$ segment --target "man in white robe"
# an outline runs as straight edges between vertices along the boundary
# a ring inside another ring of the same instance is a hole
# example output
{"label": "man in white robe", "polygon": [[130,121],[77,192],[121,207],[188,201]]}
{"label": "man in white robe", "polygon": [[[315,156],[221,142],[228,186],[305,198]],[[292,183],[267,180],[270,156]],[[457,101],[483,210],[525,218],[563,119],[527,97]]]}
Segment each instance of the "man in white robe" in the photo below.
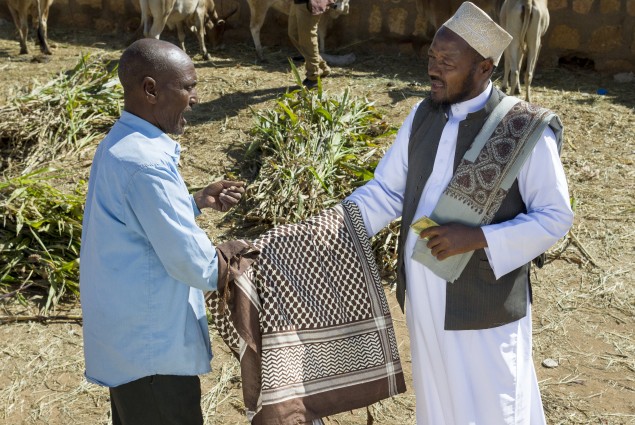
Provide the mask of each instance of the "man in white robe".
{"label": "man in white robe", "polygon": [[[419,236],[429,238],[428,246],[438,260],[477,249],[484,249],[493,273],[492,284],[511,271],[529,263],[567,233],[573,220],[565,174],[560,160],[554,132],[547,126],[516,178],[525,211],[504,222],[476,227],[448,223],[424,230],[420,236],[410,231],[404,243],[403,268],[407,285],[405,308],[411,344],[413,382],[415,391],[417,424],[422,425],[495,425],[502,424],[545,425],[545,418],[532,359],[530,296],[527,294],[527,309],[524,317],[505,324],[484,329],[446,330],[446,285],[452,285],[410,256]],[[471,3],[466,2],[437,33],[429,51],[428,73],[431,80],[430,103],[445,109],[446,121],[442,131],[431,174],[422,186],[422,193],[413,218],[429,216],[452,178],[459,129],[468,114],[482,109],[495,90],[489,78],[509,40],[501,35],[507,34]],[[402,213],[404,209],[411,129],[419,103],[412,110],[400,129],[394,142],[376,169],[374,179],[347,197],[359,206],[370,238]],[[402,231],[408,231],[409,223],[402,223]]]}

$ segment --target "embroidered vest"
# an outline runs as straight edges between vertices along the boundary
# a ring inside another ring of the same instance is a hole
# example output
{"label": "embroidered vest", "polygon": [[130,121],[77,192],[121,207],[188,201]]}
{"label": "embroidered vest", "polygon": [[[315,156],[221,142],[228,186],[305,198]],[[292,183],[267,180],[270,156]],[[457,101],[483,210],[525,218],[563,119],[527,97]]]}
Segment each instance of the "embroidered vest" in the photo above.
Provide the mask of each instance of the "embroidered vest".
{"label": "embroidered vest", "polygon": [[[529,282],[529,264],[525,264],[496,280],[484,249],[475,251],[460,277],[453,283],[446,283],[445,330],[485,329],[500,326],[526,316],[527,297]],[[444,111],[432,109],[428,102],[424,100],[417,111],[413,122],[410,139],[408,173],[405,191],[398,251],[397,284],[397,299],[404,309],[406,285],[403,248],[425,185],[432,171],[441,135],[447,120]],[[494,89],[484,108],[467,116],[460,124],[454,161],[454,171],[491,112],[505,95],[498,90]],[[518,186],[515,180],[512,186],[493,219],[492,224],[507,221],[526,211]],[[560,147],[562,131],[560,123],[556,120],[550,124]]]}

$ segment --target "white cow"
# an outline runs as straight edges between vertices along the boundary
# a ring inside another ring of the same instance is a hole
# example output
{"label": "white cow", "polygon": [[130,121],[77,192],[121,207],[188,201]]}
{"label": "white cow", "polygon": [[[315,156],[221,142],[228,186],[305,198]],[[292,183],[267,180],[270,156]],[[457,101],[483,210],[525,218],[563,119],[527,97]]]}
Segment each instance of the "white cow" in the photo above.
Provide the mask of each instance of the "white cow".
{"label": "white cow", "polygon": [[547,4],[547,0],[505,0],[501,8],[501,26],[507,30],[514,38],[504,53],[504,73],[502,85],[502,89],[506,91],[511,79],[511,95],[519,93],[519,76],[522,65],[523,55],[527,57],[524,78],[526,93],[525,99],[529,102],[531,97],[530,88],[541,45],[541,38],[547,31],[550,18]]}
{"label": "white cow", "polygon": [[33,18],[38,38],[41,52],[50,56],[51,52],[48,44],[47,33],[47,22],[49,9],[54,0],[7,0],[7,4],[15,25],[18,31],[20,40],[20,54],[28,54],[27,44],[28,32],[28,18],[30,14]]}
{"label": "white cow", "polygon": [[225,23],[224,19],[219,19],[215,9],[214,0],[140,0],[141,14],[141,24],[145,37],[158,39],[166,26],[170,29],[176,28],[181,49],[185,50],[185,28],[192,28],[198,39],[202,56],[206,60],[211,59],[205,44],[205,33],[213,30],[222,31]]}
{"label": "white cow", "polygon": [[[256,50],[257,56],[260,61],[264,60],[263,50],[260,39],[260,31],[264,23],[268,11],[271,7],[287,15],[289,15],[293,0],[247,0],[250,10],[250,29]],[[349,10],[349,0],[336,0],[334,6],[326,12],[325,16],[333,19],[338,17],[343,14],[348,14]],[[324,41],[326,34],[326,30],[328,23],[328,19],[321,19],[318,31],[320,51],[324,49]]]}

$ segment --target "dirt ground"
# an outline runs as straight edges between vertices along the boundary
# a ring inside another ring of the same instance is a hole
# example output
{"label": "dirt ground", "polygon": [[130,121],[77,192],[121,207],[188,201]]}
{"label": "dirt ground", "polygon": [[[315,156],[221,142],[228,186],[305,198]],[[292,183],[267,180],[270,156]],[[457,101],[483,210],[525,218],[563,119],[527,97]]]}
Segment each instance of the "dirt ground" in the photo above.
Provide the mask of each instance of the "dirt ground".
{"label": "dirt ground", "polygon": [[[635,261],[635,191],[635,115],[635,83],[617,83],[612,76],[574,68],[539,68],[533,84],[534,102],[558,111],[566,127],[566,140],[562,156],[576,206],[576,219],[571,233],[550,251],[550,261],[543,269],[533,271],[534,359],[549,424],[635,424],[635,292],[632,274]],[[80,314],[78,303],[70,301],[53,313],[72,318],[44,323],[33,321],[5,321],[6,316],[17,318],[37,313],[31,308],[4,302],[0,307],[0,424],[109,424],[109,402],[106,390],[84,381],[81,322],[71,317]],[[270,107],[275,97],[294,85],[286,57],[295,54],[288,46],[268,46],[268,63],[257,64],[249,39],[213,53],[213,62],[206,62],[195,56],[201,102],[192,115],[189,127],[183,137],[182,172],[189,186],[201,186],[234,170],[253,124],[253,110]],[[373,100],[389,122],[398,125],[426,91],[425,63],[402,46],[379,54],[360,44],[350,51],[358,55],[355,64],[335,69],[324,85],[328,92],[337,93],[348,86],[355,95]],[[20,56],[12,26],[5,23],[0,26],[0,106],[17,93],[37,82],[44,83],[57,73],[72,68],[83,51],[115,60],[124,46],[125,34],[103,35],[51,28],[50,36],[55,54],[44,62],[36,55]],[[246,424],[241,398],[238,366],[214,334],[214,372],[202,378],[205,424]],[[409,388],[409,392],[371,407],[376,424],[399,425],[415,424],[415,402],[410,383],[411,362],[405,319],[387,285],[387,295],[390,302]],[[199,222],[214,241],[225,241],[231,228],[221,223],[221,214],[204,213]],[[92,148],[78,157],[68,157],[58,165],[76,170],[77,179],[87,177]],[[365,408],[331,417],[327,423],[343,425],[366,424]],[[550,358],[556,367],[542,366]],[[606,95],[598,95],[598,89],[605,89]]]}

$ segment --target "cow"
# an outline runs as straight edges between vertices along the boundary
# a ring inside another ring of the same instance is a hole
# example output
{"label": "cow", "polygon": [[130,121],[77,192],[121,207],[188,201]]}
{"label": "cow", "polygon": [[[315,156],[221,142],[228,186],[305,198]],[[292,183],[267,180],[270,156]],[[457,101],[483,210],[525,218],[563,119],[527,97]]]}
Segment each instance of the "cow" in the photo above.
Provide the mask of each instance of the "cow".
{"label": "cow", "polygon": [[550,19],[546,0],[505,0],[500,10],[501,26],[513,36],[513,40],[504,52],[504,74],[501,89],[506,91],[511,82],[511,95],[515,94],[520,91],[519,76],[524,56],[526,56],[526,61],[524,78],[525,86],[525,100],[531,101],[530,85],[532,80],[541,45],[541,38],[547,31]]}
{"label": "cow", "polygon": [[[263,25],[268,11],[271,7],[287,15],[289,15],[293,0],[247,0],[250,11],[250,30],[256,50],[258,60],[265,61],[263,50],[260,39],[260,31]],[[349,0],[336,0],[335,4],[327,11],[326,16],[332,19],[336,18],[343,14],[348,14],[349,10]],[[324,43],[328,21],[327,19],[321,19],[318,31],[320,52],[324,50]]]}
{"label": "cow", "polygon": [[207,14],[205,20],[205,36],[207,40],[212,47],[213,50],[223,47],[223,37],[226,27],[226,20],[231,16],[238,11],[238,6],[237,6],[223,18],[219,17],[217,10],[214,4],[213,0],[207,0],[208,3],[207,8]]}
{"label": "cow", "polygon": [[[205,42],[206,31],[215,39],[219,39],[225,26],[225,18],[221,19],[216,12],[214,0],[140,0],[141,14],[141,26],[145,37],[158,39],[166,26],[170,29],[176,28],[181,49],[185,52],[185,28],[192,28],[198,38],[201,54],[205,60],[209,60],[210,56],[207,50]],[[229,14],[234,13],[237,9]]]}
{"label": "cow", "polygon": [[28,18],[30,14],[33,19],[40,47],[42,53],[48,55],[52,54],[48,44],[47,31],[47,22],[49,9],[54,0],[7,0],[8,7],[19,35],[20,41],[20,54],[28,54],[27,44],[28,32]]}

